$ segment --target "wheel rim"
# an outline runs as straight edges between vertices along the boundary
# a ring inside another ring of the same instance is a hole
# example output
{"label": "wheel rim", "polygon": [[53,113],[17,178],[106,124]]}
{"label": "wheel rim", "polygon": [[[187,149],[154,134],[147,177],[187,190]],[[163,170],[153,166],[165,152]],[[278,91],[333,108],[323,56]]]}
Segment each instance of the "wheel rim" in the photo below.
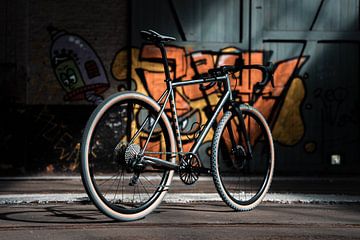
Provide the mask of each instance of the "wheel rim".
{"label": "wheel rim", "polygon": [[217,167],[222,187],[228,197],[236,204],[244,206],[248,206],[252,204],[262,197],[268,186],[272,172],[272,142],[270,132],[264,126],[261,118],[254,112],[243,109],[243,114],[247,131],[250,139],[253,156],[251,157],[243,136],[241,133],[239,120],[236,114],[231,114],[226,122],[220,137],[219,146]]}
{"label": "wheel rim", "polygon": [[[122,158],[116,157],[115,147],[120,142],[124,142],[129,143],[132,136],[145,120],[147,114],[155,116],[155,110],[148,104],[143,101],[137,100],[125,100],[117,103],[107,109],[94,125],[94,129],[89,133],[92,137],[86,149],[88,163],[91,182],[96,192],[101,201],[114,211],[126,214],[133,214],[141,212],[153,204],[163,192],[167,190],[166,184],[168,181],[170,171],[162,169],[153,168],[148,166],[142,169],[132,168],[122,162]],[[169,152],[170,148],[169,139],[164,122],[160,119],[156,127],[153,135],[146,149],[147,152]],[[134,142],[142,148],[148,135],[148,127],[152,127],[150,122],[141,132]],[[139,172],[139,177],[135,186],[130,186],[129,182]],[[163,153],[154,155],[165,160],[169,160],[169,156]]]}

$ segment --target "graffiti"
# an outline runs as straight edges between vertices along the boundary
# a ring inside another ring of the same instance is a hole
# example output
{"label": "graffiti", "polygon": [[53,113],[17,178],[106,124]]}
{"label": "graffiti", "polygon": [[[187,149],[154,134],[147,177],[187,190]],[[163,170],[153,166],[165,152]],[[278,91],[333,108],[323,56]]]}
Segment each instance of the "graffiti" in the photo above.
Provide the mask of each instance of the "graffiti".
{"label": "graffiti", "polygon": [[94,50],[84,39],[77,35],[68,33],[68,32],[49,26],[48,30],[51,36],[52,43],[51,45],[50,54],[51,64],[56,77],[59,83],[66,93],[64,97],[64,101],[74,101],[86,99],[87,101],[98,104],[104,99],[99,95],[109,88],[109,84],[105,70],[102,63]]}
{"label": "graffiti", "polygon": [[[80,143],[75,140],[75,142],[73,136],[67,132],[65,132],[57,141],[54,146],[54,150],[58,152],[59,156],[58,155],[59,162],[64,163],[68,163],[64,166],[61,167],[65,168],[61,170],[69,170],[73,173],[77,169],[80,163]],[[70,142],[70,147],[69,145]]]}
{"label": "graffiti", "polygon": [[[265,87],[260,98],[253,105],[262,112],[268,121],[275,121],[274,128],[274,139],[286,145],[292,145],[298,142],[304,134],[304,122],[301,116],[300,107],[305,95],[305,89],[301,77],[294,78],[294,73],[307,61],[306,57],[290,59],[276,63],[274,78],[275,88],[269,85]],[[111,67],[113,77],[118,80],[123,89],[127,86],[126,81],[127,75],[131,76],[131,89],[148,95],[157,100],[166,88],[163,65],[161,63],[161,55],[159,49],[147,43],[140,48],[122,49],[116,54]],[[242,61],[246,64],[264,64],[264,51],[245,52],[235,47],[228,47],[217,51],[196,51],[177,46],[167,46],[166,49],[168,53],[171,77],[177,81],[188,79],[196,79],[207,73],[209,69],[223,65],[233,65]],[[175,100],[179,116],[184,151],[188,151],[196,139],[196,134],[212,113],[214,107],[219,99],[220,89],[215,87],[207,90],[201,90],[198,85],[191,85],[176,89]],[[257,70],[243,70],[241,77],[238,73],[236,79],[232,79],[231,86],[236,95],[238,101],[245,103],[250,102],[254,84],[262,80],[262,73]],[[206,147],[201,151],[207,154],[200,156],[203,164],[209,154],[208,147],[214,133],[212,129],[205,139]],[[127,52],[131,52],[131,75],[127,72]],[[170,113],[170,106],[166,106],[167,113]]]}
{"label": "graffiti", "polygon": [[[93,103],[98,104],[103,100],[102,93],[109,89],[110,85],[102,63],[92,47],[80,36],[50,27],[48,28],[52,41],[50,53],[52,68],[59,83],[65,92],[64,101],[71,101],[86,100]],[[300,141],[304,133],[304,122],[301,115],[300,106],[305,96],[304,79],[294,75],[306,61],[308,57],[300,57],[277,62],[275,66],[274,79],[275,87],[268,85],[263,89],[262,94],[253,105],[272,123],[274,139],[285,145],[293,145]],[[152,44],[145,44],[140,48],[123,48],[116,53],[111,66],[111,73],[118,84],[117,91],[129,90],[138,91],[158,100],[167,87],[164,81],[164,70],[160,50]],[[198,51],[180,46],[172,45],[167,45],[166,49],[170,68],[171,78],[177,81],[188,79],[197,79],[207,74],[208,70],[222,65],[249,64],[263,64],[266,53],[262,51],[247,52],[235,47],[229,46],[218,51],[204,50]],[[175,101],[179,118],[181,137],[184,151],[188,151],[197,139],[198,133],[213,113],[214,108],[221,94],[221,89],[217,87],[204,90],[197,85],[190,85],[175,89]],[[70,149],[64,146],[67,138],[71,143],[72,136],[63,133],[57,125],[51,126],[50,121],[42,136],[49,141],[54,142],[54,148],[59,155],[59,160],[69,163],[66,167],[72,171],[78,167],[78,152],[76,143],[72,144]],[[257,82],[262,81],[263,74],[257,70],[245,70],[231,77],[231,87],[237,100],[243,103],[249,103],[253,93],[253,87]],[[214,128],[209,133],[204,140],[204,144],[201,148],[200,160],[206,165],[209,154],[209,144],[212,139]],[[166,113],[170,115],[170,103],[165,108]],[[131,68],[127,65],[131,57]],[[50,171],[55,167],[49,166]],[[57,138],[56,142],[50,138]]]}
{"label": "graffiti", "polygon": [[314,97],[320,100],[322,108],[322,114],[323,122],[328,124],[332,126],[342,127],[349,123],[356,123],[357,120],[353,113],[356,113],[355,109],[358,109],[354,106],[354,111],[345,112],[341,109],[344,107],[345,102],[349,96],[348,89],[341,87],[334,88],[326,89],[318,88],[314,90]]}
{"label": "graffiti", "polygon": [[303,120],[301,116],[300,108],[303,100],[305,96],[305,90],[302,78],[297,77],[293,79],[293,80],[287,93],[285,97],[284,102],[274,126],[272,133],[274,138],[280,140],[288,145],[293,145],[297,143],[302,137],[304,133],[304,125]]}
{"label": "graffiti", "polygon": [[308,153],[313,153],[317,150],[317,146],[316,142],[312,141],[308,142],[307,141],[304,145],[304,151]]}
{"label": "graffiti", "polygon": [[[64,101],[71,101],[86,100],[98,105],[103,99],[102,95],[110,86],[103,64],[92,47],[80,36],[50,27],[48,28],[52,41],[50,56],[53,70],[59,83],[65,92]],[[308,57],[300,57],[277,62],[274,75],[275,88],[269,85],[265,87],[260,98],[253,104],[273,126],[274,139],[285,145],[293,145],[300,141],[304,133],[304,123],[300,111],[300,106],[305,96],[305,90],[302,78],[298,77],[294,78],[294,73],[300,69]],[[123,48],[116,53],[111,66],[111,73],[118,84],[117,91],[131,90],[143,93],[155,99],[159,99],[166,87],[160,49],[151,44],[145,44],[140,48]],[[172,45],[167,45],[166,49],[170,68],[171,78],[177,81],[188,79],[197,79],[207,74],[208,70],[222,65],[249,64],[263,64],[266,53],[262,51],[247,52],[235,47],[229,46],[218,51],[204,50],[198,51],[180,46]],[[196,85],[190,85],[175,89],[175,100],[179,120],[183,150],[188,151],[196,140],[199,132],[212,114],[221,94],[221,88],[215,87],[205,90]],[[231,87],[237,100],[244,103],[249,103],[253,93],[253,85],[262,80],[263,74],[257,70],[245,70],[232,77]],[[44,138],[57,136],[58,142],[54,145],[62,160],[73,162],[69,169],[76,169],[76,143],[66,152],[63,143],[64,139],[72,137],[64,135],[60,137],[55,134],[56,126],[48,126],[47,131],[43,133]],[[202,147],[201,161],[204,163],[209,155],[208,146],[212,139],[214,129],[211,130],[204,140],[207,144]],[[170,116],[170,104],[167,104],[165,111]],[[127,65],[131,57],[131,68]]]}
{"label": "graffiti", "polygon": [[36,169],[47,173],[51,173],[60,171],[63,172],[72,172],[77,171],[80,161],[80,149],[79,136],[75,135],[73,130],[69,128],[59,116],[47,108],[46,107],[39,110],[28,110],[32,113],[29,121],[31,121],[33,126],[32,131],[29,132],[32,137],[31,141],[29,141],[29,154],[32,158],[36,158],[37,162],[35,160],[34,165],[40,169]]}

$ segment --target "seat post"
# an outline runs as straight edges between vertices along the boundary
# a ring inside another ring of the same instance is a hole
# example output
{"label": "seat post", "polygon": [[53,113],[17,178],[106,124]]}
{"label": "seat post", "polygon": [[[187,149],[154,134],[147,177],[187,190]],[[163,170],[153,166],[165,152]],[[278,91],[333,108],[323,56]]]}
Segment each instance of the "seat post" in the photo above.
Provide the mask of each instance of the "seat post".
{"label": "seat post", "polygon": [[164,66],[165,76],[166,77],[165,81],[171,81],[169,66],[167,57],[166,50],[164,46],[164,43],[162,42],[158,42],[156,45],[159,47],[161,52],[163,65]]}

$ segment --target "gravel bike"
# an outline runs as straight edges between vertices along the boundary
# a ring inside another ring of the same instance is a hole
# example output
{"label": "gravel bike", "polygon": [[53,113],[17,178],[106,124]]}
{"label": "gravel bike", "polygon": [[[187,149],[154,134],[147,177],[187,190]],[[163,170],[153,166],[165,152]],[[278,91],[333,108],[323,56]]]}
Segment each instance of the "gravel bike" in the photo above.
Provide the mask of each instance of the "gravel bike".
{"label": "gravel bike", "polygon": [[[249,211],[260,203],[270,187],[274,169],[274,146],[270,128],[262,114],[250,105],[236,102],[230,84],[231,76],[245,69],[256,69],[263,72],[263,80],[254,85],[253,103],[267,83],[272,80],[273,66],[253,65],[224,66],[209,70],[209,76],[193,80],[173,81],[170,76],[170,69],[165,47],[165,42],[174,41],[173,37],[162,35],[152,30],[141,31],[142,37],[160,49],[164,68],[166,89],[157,101],[145,95],[131,91],[125,91],[114,94],[97,106],[86,124],[81,145],[81,170],[83,183],[89,197],[99,210],[110,218],[123,221],[130,221],[142,218],[154,210],[161,202],[171,185],[172,178],[176,172],[184,183],[189,185],[195,183],[201,174],[211,174],[218,193],[224,202],[236,211]],[[211,116],[197,133],[196,141],[188,152],[184,152],[182,142],[174,92],[174,88],[197,84],[204,90],[218,85],[221,90],[221,96]],[[198,151],[208,132],[215,124],[216,128],[213,138],[210,153],[210,168],[205,168],[199,159]],[[170,105],[170,112],[165,111]]]}

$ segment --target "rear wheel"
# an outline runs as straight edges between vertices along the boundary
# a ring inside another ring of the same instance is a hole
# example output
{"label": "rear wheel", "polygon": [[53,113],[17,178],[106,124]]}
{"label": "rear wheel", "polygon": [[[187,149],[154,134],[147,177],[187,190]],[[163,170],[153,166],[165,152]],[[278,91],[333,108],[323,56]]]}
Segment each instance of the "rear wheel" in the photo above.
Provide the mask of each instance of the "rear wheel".
{"label": "rear wheel", "polygon": [[[103,213],[112,218],[123,221],[130,221],[144,217],[158,206],[167,191],[172,179],[173,171],[163,168],[147,165],[142,162],[141,150],[143,150],[150,131],[161,107],[153,100],[141,94],[130,92],[113,95],[97,107],[91,116],[86,126],[82,143],[82,179],[88,195],[93,202]],[[155,157],[175,163],[175,158],[165,152],[175,152],[174,137],[171,130],[171,126],[165,114],[163,113],[145,149],[144,155]]]}
{"label": "rear wheel", "polygon": [[[271,132],[263,116],[255,109],[249,106],[241,105],[240,108],[244,121],[245,129],[241,130],[241,120],[235,111],[229,111],[225,113],[220,122],[214,136],[212,148],[211,166],[214,182],[218,193],[226,204],[236,210],[241,211],[251,210],[259,204],[267,192],[271,184],[274,166],[274,147]],[[247,145],[245,135],[246,133],[249,137],[249,142]]]}

